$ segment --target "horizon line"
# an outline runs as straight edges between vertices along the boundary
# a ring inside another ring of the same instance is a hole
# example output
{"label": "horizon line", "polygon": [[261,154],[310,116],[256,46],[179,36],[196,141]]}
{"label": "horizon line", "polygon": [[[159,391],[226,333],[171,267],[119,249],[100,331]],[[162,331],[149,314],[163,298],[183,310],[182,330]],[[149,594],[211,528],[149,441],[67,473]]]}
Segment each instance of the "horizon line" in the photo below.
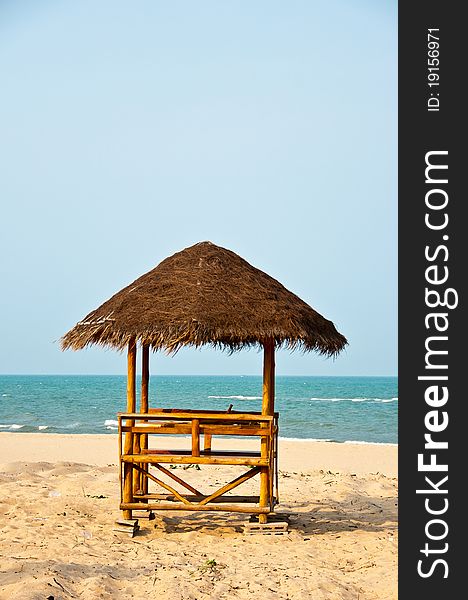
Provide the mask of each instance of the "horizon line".
{"label": "horizon line", "polygon": [[[126,377],[127,373],[0,373],[0,376],[58,376],[71,377],[75,376],[94,377],[110,377],[119,376]],[[150,376],[179,377],[257,377],[262,378],[262,374],[190,374],[185,374],[161,373],[150,373]],[[388,377],[398,377],[398,374],[372,375],[350,375],[308,374],[286,374],[276,374],[276,377],[373,377],[377,378]],[[137,373],[136,376],[141,376],[141,373]]]}

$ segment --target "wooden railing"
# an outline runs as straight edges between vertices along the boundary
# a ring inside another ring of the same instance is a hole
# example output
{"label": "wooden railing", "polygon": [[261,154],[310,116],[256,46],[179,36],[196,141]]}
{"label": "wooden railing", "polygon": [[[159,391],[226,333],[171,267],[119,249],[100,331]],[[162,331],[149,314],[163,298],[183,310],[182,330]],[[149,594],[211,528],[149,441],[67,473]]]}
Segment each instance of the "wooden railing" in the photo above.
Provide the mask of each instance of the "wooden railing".
{"label": "wooden railing", "polygon": [[[266,416],[256,412],[245,413],[237,412],[202,411],[167,409],[152,409],[147,413],[119,413],[119,447],[121,467],[121,508],[125,513],[126,518],[131,518],[131,511],[135,509],[158,510],[231,510],[240,512],[265,513],[272,511],[277,499],[277,447],[278,415]],[[202,493],[163,466],[163,464],[241,465],[248,466],[249,470],[210,495]],[[259,450],[236,450],[213,449],[213,436],[233,436],[257,438],[259,442]],[[268,490],[257,496],[225,496],[225,494],[259,473],[267,474],[269,483]],[[183,450],[158,447],[157,440],[171,435],[186,436],[189,448]],[[167,494],[149,493],[148,485],[150,481],[165,489]],[[170,485],[159,477],[161,473],[172,480]],[[246,502],[260,504],[249,507],[238,505]],[[149,470],[153,466],[158,472],[158,478]],[[176,489],[173,482],[184,488],[183,492]]]}

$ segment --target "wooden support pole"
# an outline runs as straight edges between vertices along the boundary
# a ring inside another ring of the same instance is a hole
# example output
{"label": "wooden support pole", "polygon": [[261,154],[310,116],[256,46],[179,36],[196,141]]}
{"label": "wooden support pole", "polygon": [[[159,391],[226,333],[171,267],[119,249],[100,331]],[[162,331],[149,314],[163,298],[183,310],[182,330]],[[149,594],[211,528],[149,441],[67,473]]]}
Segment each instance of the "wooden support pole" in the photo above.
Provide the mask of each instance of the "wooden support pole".
{"label": "wooden support pole", "polygon": [[[270,338],[264,341],[263,385],[262,404],[262,415],[270,416],[274,415],[275,375],[274,348],[274,339]],[[260,478],[260,495],[259,506],[262,509],[271,504],[270,491],[270,479],[273,475],[270,467],[262,467]],[[269,437],[262,437],[261,442],[261,458],[267,459],[271,449]],[[267,523],[267,514],[259,514],[259,523]]]}
{"label": "wooden support pole", "polygon": [[[149,403],[149,344],[143,344],[142,349],[142,372],[141,389],[140,412],[146,414],[148,413]],[[148,479],[140,474],[140,488],[144,494],[148,494]],[[140,438],[140,447],[143,452],[148,449],[148,434],[142,434]],[[142,465],[143,469],[147,469],[147,465]]]}
{"label": "wooden support pole", "polygon": [[140,413],[148,413],[148,402],[149,380],[149,345],[145,343],[142,347],[142,373],[141,388],[141,392]]}
{"label": "wooden support pole", "polygon": [[[133,454],[137,456],[141,453],[141,435],[143,434],[133,432]],[[141,479],[139,474],[136,470],[133,473],[133,489],[134,493],[141,493]]]}
{"label": "wooden support pole", "polygon": [[207,453],[211,452],[212,448],[212,434],[210,433],[204,433],[204,449],[205,453]]}
{"label": "wooden support pole", "polygon": [[274,339],[267,339],[264,344],[264,354],[263,377],[262,409],[262,415],[267,416],[274,416],[275,383],[275,371],[274,348]]}
{"label": "wooden support pole", "polygon": [[192,419],[192,456],[196,457],[200,457],[200,434],[199,419]]}
{"label": "wooden support pole", "polygon": [[[127,368],[127,411],[131,413],[136,412],[136,342],[133,338],[129,343],[128,347]],[[133,499],[133,469],[132,464],[124,463],[123,503],[131,503]],[[133,440],[134,434],[130,431],[125,434],[124,455],[133,452]],[[123,519],[132,519],[132,509],[125,509],[123,512]],[[127,420],[126,425],[133,428],[134,420]]]}

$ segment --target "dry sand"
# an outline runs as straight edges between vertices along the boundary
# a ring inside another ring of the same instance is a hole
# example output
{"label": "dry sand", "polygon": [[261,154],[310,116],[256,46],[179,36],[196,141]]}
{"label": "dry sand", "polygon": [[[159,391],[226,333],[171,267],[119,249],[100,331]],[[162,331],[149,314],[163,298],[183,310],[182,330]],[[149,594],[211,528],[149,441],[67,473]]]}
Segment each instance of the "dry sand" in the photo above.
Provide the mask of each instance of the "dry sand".
{"label": "dry sand", "polygon": [[[291,514],[289,534],[279,536],[250,536],[241,532],[246,515],[222,513],[158,513],[154,521],[140,520],[141,530],[134,539],[112,532],[114,521],[121,515],[117,509],[119,493],[115,435],[69,435],[0,433],[0,450],[4,463],[0,465],[0,599],[34,600],[79,598],[88,599],[155,598],[175,600],[241,599],[378,600],[397,598],[397,448],[393,446],[284,441],[280,443],[280,504],[276,512]],[[179,466],[180,474],[204,490],[215,489],[238,474],[235,468],[208,466],[198,470]],[[255,479],[243,485],[244,493],[254,493],[257,484]]]}

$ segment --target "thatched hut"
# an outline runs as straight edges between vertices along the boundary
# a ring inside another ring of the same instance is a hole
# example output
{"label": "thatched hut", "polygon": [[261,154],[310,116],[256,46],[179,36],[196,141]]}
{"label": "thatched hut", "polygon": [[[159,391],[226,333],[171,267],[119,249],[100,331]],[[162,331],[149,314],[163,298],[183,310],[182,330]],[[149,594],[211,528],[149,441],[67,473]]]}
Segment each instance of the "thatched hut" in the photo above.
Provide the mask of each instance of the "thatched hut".
{"label": "thatched hut", "polygon": [[[274,349],[280,347],[297,348],[330,356],[338,354],[348,342],[335,326],[276,280],[250,264],[233,252],[208,242],[202,242],[176,253],[117,293],[72,328],[61,340],[62,348],[77,350],[95,343],[120,350],[128,348],[127,414],[119,416],[127,421],[119,427],[126,439],[120,455],[123,467],[121,507],[128,518],[134,508],[181,508],[185,510],[240,510],[259,514],[262,522],[275,505],[273,485],[276,457],[277,418],[274,411]],[[172,353],[185,346],[199,347],[206,344],[230,351],[236,351],[246,347],[259,346],[264,348],[264,374],[262,413],[218,413],[211,411],[182,412],[171,409],[150,409],[148,405],[149,350],[163,350]],[[208,496],[199,493],[160,464],[165,463],[242,464],[252,466],[247,479],[259,472],[261,477],[259,507],[238,507],[219,504],[221,496],[246,480],[238,477],[220,493]],[[212,434],[225,434],[229,432],[242,435],[259,435],[261,446],[259,453],[218,453],[211,449]],[[164,452],[148,448],[148,435],[152,433],[185,433],[192,435],[192,452]],[[148,493],[148,478],[162,486],[180,503],[151,503],[158,495]],[[151,474],[148,465],[154,466],[193,493],[189,496],[184,496]],[[140,412],[136,413],[136,351],[138,344],[142,349],[142,382]],[[205,448],[200,450],[200,433],[204,436]]]}

